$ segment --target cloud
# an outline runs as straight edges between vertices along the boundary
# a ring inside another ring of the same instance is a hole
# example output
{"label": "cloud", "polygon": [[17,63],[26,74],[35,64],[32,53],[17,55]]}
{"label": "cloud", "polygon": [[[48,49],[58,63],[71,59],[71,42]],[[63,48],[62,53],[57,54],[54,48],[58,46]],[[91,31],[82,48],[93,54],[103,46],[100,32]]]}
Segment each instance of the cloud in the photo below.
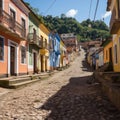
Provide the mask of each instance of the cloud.
{"label": "cloud", "polygon": [[111,11],[107,12],[101,17],[105,19],[106,18],[110,16],[111,15]]}
{"label": "cloud", "polygon": [[78,12],[78,10],[72,9],[70,9],[66,14],[67,17],[75,17],[75,16]]}

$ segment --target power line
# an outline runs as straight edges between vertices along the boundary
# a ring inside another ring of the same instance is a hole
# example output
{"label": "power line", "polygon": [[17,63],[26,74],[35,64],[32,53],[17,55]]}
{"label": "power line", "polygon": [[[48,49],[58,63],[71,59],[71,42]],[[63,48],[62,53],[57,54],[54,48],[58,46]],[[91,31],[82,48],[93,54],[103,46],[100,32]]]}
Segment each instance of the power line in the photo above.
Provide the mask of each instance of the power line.
{"label": "power line", "polygon": [[89,20],[90,18],[92,5],[92,0],[91,0],[90,4],[89,13]]}
{"label": "power line", "polygon": [[96,9],[95,8],[94,20],[95,21],[97,11],[99,3],[99,0],[97,0]]}
{"label": "power line", "polygon": [[45,14],[51,9],[54,4],[55,4],[56,0],[54,0],[45,12]]}

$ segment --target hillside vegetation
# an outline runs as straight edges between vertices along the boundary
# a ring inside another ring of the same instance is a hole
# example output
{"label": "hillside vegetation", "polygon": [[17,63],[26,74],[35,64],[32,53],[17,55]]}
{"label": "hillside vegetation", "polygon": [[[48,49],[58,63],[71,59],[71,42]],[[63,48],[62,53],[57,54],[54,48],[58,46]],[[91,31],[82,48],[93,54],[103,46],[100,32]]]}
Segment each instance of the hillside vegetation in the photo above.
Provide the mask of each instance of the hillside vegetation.
{"label": "hillside vegetation", "polygon": [[41,22],[42,22],[51,30],[58,30],[56,31],[60,34],[65,33],[74,33],[78,36],[78,40],[80,41],[84,41],[95,40],[98,38],[100,39],[104,39],[110,36],[108,27],[104,22],[100,20],[92,21],[89,19],[85,20],[80,23],[74,18],[66,17],[65,14],[61,14],[61,15],[59,18],[58,16],[54,17],[50,15],[45,16],[41,16],[39,13],[39,10],[37,8],[33,8],[29,3],[26,3],[29,7],[41,20]]}
{"label": "hillside vegetation", "polygon": [[43,16],[43,19],[46,26],[51,30],[56,29],[59,34],[66,33],[71,33],[71,32],[75,33],[78,37],[78,39],[83,41],[90,40],[95,40],[96,38],[100,38],[104,39],[108,37],[109,37],[109,31],[108,27],[103,21],[99,20],[95,21],[96,22],[89,20],[91,19],[88,19],[80,23],[74,18],[70,18],[66,17],[63,13],[61,16],[62,17],[52,17],[51,15]]}

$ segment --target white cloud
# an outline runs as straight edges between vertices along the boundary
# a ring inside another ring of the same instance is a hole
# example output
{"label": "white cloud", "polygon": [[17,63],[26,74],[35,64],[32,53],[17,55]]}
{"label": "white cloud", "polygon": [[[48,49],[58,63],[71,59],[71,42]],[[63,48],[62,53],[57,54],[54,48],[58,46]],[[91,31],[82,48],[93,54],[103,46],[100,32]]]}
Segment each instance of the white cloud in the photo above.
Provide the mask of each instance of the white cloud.
{"label": "white cloud", "polygon": [[101,17],[105,19],[106,18],[110,16],[111,15],[111,11],[107,12]]}
{"label": "white cloud", "polygon": [[70,9],[66,14],[67,17],[75,17],[75,16],[78,12],[78,10],[72,9]]}

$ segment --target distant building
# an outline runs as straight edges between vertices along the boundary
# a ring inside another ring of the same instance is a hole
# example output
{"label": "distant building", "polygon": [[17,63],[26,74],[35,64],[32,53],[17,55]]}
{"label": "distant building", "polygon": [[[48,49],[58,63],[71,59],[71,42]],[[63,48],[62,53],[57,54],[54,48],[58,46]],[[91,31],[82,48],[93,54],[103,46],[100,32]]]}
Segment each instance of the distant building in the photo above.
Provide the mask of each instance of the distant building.
{"label": "distant building", "polygon": [[50,47],[49,51],[50,55],[49,59],[50,61],[50,70],[57,69],[55,68],[59,67],[60,61],[60,35],[59,37],[58,33],[54,32],[51,32],[49,35],[49,39]]}
{"label": "distant building", "polygon": [[67,52],[70,53],[72,53],[74,50],[76,52],[78,49],[78,45],[77,36],[73,33],[68,33],[64,34],[61,34],[61,37],[63,41],[67,48]]}

